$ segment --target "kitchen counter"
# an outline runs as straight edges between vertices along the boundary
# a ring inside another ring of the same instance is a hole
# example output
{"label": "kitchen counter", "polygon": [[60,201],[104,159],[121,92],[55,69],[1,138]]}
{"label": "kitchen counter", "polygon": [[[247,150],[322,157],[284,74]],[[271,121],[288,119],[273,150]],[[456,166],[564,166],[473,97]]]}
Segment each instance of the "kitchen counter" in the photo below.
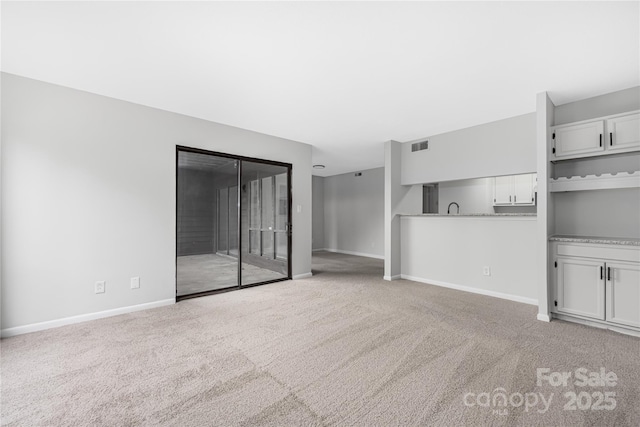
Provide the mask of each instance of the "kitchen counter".
{"label": "kitchen counter", "polygon": [[608,237],[586,236],[555,235],[550,237],[549,241],[581,243],[602,244],[636,246],[640,246],[640,239],[636,238],[620,238]]}
{"label": "kitchen counter", "polygon": [[536,217],[537,214],[533,213],[481,213],[459,214],[430,214],[398,214],[401,216],[427,217]]}

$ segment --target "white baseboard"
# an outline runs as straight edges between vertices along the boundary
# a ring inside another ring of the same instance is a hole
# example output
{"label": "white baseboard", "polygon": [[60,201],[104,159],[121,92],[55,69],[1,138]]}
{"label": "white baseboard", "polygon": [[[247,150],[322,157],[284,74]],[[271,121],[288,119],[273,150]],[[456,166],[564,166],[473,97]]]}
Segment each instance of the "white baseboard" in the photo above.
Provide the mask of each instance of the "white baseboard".
{"label": "white baseboard", "polygon": [[321,248],[319,249],[312,249],[312,252],[325,251],[327,250],[325,248]]}
{"label": "white baseboard", "polygon": [[384,256],[366,253],[350,251],[341,250],[335,249],[330,249],[326,248],[322,250],[329,252],[358,256],[384,260]]}
{"label": "white baseboard", "polygon": [[628,328],[624,326],[620,325],[613,325],[604,321],[590,320],[584,319],[577,317],[569,315],[565,315],[558,313],[553,313],[553,318],[570,322],[578,323],[584,325],[597,328],[604,329],[612,330],[612,331],[636,337],[640,337],[640,331],[632,327]]}
{"label": "white baseboard", "polygon": [[109,317],[163,306],[175,304],[175,298],[174,298],[147,303],[107,310],[98,312],[79,315],[48,321],[4,329],[0,333],[1,337],[4,338],[63,326]]}
{"label": "white baseboard", "polygon": [[452,289],[464,291],[472,293],[495,297],[513,301],[538,306],[538,300],[530,298],[493,291],[445,282],[435,280],[431,280],[402,274],[401,277],[403,279],[439,286]]}
{"label": "white baseboard", "polygon": [[543,321],[546,322],[550,322],[551,320],[550,316],[548,314],[538,313],[537,316],[537,320]]}
{"label": "white baseboard", "polygon": [[383,279],[389,281],[397,280],[402,278],[401,275],[397,275],[389,276],[385,275],[384,277],[383,275]]}
{"label": "white baseboard", "polygon": [[306,278],[312,277],[312,273],[310,272],[309,272],[301,274],[291,276],[293,280],[305,279]]}

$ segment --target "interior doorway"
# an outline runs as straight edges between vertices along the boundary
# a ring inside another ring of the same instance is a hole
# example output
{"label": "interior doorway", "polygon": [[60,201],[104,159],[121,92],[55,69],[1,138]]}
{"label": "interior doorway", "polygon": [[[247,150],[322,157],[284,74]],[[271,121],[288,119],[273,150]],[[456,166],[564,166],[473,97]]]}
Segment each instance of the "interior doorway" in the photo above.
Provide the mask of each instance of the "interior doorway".
{"label": "interior doorway", "polygon": [[176,296],[178,300],[224,291],[291,279],[291,164],[242,157],[179,146],[177,150],[176,239]]}

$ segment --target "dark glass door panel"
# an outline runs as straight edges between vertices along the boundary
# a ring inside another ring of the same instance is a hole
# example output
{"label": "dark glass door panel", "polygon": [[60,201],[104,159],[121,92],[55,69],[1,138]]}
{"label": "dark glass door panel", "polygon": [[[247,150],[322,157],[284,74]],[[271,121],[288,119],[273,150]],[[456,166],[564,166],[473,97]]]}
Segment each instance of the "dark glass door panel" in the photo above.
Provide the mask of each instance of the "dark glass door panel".
{"label": "dark glass door panel", "polygon": [[285,278],[289,277],[289,235],[288,231],[289,217],[289,186],[290,180],[288,167],[248,161],[243,161],[241,177],[242,199],[241,227],[242,233],[242,256],[241,285],[250,285],[262,282]]}
{"label": "dark glass door panel", "polygon": [[238,286],[238,261],[237,257],[238,227],[237,189],[238,173],[238,163],[235,159],[194,152],[178,151],[177,190],[177,238],[176,293],[178,297],[209,292]]}

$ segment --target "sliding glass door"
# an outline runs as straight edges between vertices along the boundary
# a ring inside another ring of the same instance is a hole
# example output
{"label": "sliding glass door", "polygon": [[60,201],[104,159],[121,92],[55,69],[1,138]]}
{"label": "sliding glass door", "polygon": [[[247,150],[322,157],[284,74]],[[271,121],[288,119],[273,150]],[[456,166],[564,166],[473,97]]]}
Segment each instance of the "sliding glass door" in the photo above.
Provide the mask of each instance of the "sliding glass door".
{"label": "sliding glass door", "polygon": [[238,278],[238,193],[237,185],[239,161],[232,158],[187,151],[178,151],[177,192],[177,293],[177,297],[204,293],[236,286]]}
{"label": "sliding glass door", "polygon": [[291,215],[290,209],[291,179],[291,165],[208,152],[184,147],[177,147],[177,210],[176,227],[177,253],[176,294],[178,299],[208,294],[217,291],[290,279]]}
{"label": "sliding glass door", "polygon": [[243,224],[242,231],[243,250],[242,285],[248,285],[258,283],[264,279],[271,280],[289,277],[289,214],[290,210],[289,201],[289,168],[282,166],[246,161],[242,163],[242,195],[246,201],[243,205],[241,220]]}

